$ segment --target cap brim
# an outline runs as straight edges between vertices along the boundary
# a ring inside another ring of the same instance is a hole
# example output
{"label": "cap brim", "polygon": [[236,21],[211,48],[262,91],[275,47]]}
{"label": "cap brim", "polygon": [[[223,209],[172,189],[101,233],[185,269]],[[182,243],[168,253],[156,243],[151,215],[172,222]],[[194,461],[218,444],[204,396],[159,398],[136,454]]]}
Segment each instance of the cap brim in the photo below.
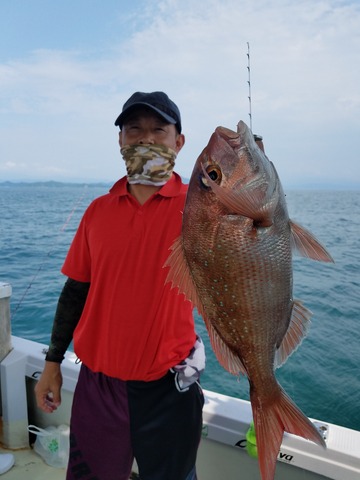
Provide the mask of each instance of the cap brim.
{"label": "cap brim", "polygon": [[138,102],[129,106],[129,107],[122,111],[122,112],[117,118],[115,122],[115,126],[119,126],[121,129],[124,122],[124,120],[132,110],[139,106],[145,106],[154,111],[165,120],[169,123],[172,124],[176,125],[178,123],[177,120],[172,117],[154,106],[145,102]]}

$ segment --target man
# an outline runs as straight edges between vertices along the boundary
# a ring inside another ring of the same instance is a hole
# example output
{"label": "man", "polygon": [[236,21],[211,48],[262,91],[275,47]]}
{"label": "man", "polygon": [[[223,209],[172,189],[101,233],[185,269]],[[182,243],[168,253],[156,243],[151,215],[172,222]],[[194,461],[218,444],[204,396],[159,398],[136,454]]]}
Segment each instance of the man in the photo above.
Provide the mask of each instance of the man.
{"label": "man", "polygon": [[43,373],[35,389],[38,406],[46,412],[53,412],[60,404],[61,373],[60,364],[73,337],[75,354],[83,361],[74,397],[70,426],[70,456],[66,480],[128,480],[134,457],[137,462],[141,480],[196,480],[195,461],[201,433],[203,396],[197,381],[205,363],[203,344],[195,334],[191,303],[165,282],[168,270],[163,267],[171,246],[180,233],[186,190],[179,177],[173,170],[175,158],[185,143],[179,109],[163,92],[142,93],[136,91],[125,104],[114,124],[120,128],[119,143],[127,170],[127,176],[119,180],[107,194],[95,200],[86,210],[61,271],[68,277],[59,299],[49,348]]}

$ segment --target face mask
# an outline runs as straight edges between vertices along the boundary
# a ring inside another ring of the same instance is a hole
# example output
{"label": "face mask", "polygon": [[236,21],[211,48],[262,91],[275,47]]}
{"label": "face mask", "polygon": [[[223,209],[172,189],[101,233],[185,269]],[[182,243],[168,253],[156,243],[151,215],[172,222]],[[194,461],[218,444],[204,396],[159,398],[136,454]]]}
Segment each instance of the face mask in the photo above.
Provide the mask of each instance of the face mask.
{"label": "face mask", "polygon": [[164,185],[170,178],[175,164],[177,153],[170,148],[162,145],[152,145],[148,144],[144,145],[138,144],[133,145],[126,145],[120,150],[126,165],[128,181],[131,184],[138,184],[160,186]]}

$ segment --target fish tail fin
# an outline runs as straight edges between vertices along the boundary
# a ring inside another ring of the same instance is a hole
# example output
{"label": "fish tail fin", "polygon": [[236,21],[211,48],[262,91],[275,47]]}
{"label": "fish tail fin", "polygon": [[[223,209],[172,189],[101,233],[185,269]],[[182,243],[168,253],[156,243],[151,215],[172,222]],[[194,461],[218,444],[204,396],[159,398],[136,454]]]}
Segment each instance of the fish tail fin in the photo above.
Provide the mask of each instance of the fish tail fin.
{"label": "fish tail fin", "polygon": [[260,405],[252,394],[252,404],[259,464],[262,480],[273,480],[274,478],[277,458],[279,453],[284,431],[297,435],[314,442],[326,448],[326,443],[316,428],[311,422],[292,401],[284,391],[279,386],[279,396],[273,401],[267,405]]}

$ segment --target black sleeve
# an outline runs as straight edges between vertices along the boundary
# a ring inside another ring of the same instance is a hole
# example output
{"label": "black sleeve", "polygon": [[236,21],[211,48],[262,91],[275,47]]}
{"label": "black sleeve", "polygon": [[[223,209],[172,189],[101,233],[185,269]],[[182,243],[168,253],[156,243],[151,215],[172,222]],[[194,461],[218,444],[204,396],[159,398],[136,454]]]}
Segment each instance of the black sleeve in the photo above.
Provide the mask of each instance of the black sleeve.
{"label": "black sleeve", "polygon": [[45,360],[54,362],[61,363],[64,358],[65,353],[72,340],[73,333],[78,323],[82,313],[90,286],[90,283],[80,282],[68,278],[59,297],[52,330],[50,345]]}

